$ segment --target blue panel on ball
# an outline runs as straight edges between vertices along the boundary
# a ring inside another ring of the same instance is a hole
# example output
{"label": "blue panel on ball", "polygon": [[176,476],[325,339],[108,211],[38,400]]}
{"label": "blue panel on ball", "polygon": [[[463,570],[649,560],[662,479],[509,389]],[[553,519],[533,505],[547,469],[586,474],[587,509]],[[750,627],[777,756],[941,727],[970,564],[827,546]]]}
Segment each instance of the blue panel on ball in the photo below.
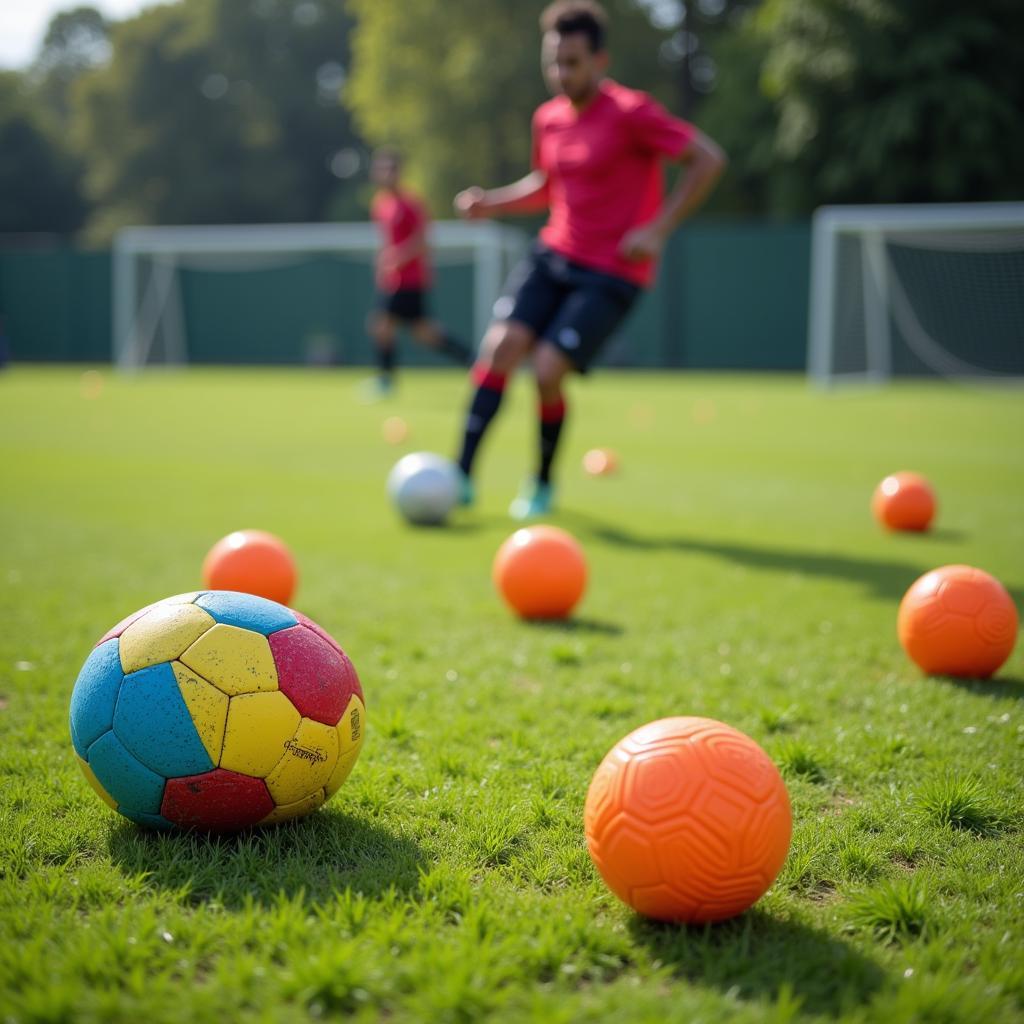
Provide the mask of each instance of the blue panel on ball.
{"label": "blue panel on ball", "polygon": [[126,808],[136,812],[155,814],[159,813],[162,801],[165,779],[151,771],[137,760],[120,742],[113,731],[108,731],[88,748],[88,763],[101,785],[117,803],[122,814]]}
{"label": "blue panel on ball", "polygon": [[170,664],[162,663],[125,675],[115,711],[113,725],[115,733],[127,749],[147,767],[165,777],[185,776],[205,772],[215,767],[198,734]]}
{"label": "blue panel on ball", "polygon": [[210,591],[197,598],[195,604],[205,610],[219,622],[255,631],[266,635],[298,624],[296,617],[288,608],[276,602],[250,594],[225,591]]}
{"label": "blue panel on ball", "polygon": [[81,743],[76,731],[74,717],[71,715],[69,723],[72,742],[75,750],[79,757],[85,760],[86,758],[87,747]]}
{"label": "blue panel on ball", "polygon": [[119,806],[118,811],[123,815],[138,824],[145,827],[162,830],[167,830],[175,828],[173,824],[158,814],[150,814],[132,811],[128,809]]}
{"label": "blue panel on ball", "polygon": [[72,737],[78,755],[87,760],[86,751],[92,743],[111,728],[118,693],[123,677],[119,655],[119,639],[113,638],[98,646],[93,650],[82,667],[74,686],[70,704],[70,717]]}

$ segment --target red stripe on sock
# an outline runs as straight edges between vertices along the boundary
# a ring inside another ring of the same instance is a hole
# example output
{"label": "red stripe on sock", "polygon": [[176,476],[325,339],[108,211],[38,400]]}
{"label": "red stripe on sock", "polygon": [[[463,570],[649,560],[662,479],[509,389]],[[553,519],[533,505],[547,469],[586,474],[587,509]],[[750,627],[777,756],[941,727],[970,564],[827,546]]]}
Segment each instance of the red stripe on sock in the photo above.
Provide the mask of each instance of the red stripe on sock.
{"label": "red stripe on sock", "polygon": [[484,364],[475,364],[471,371],[471,378],[478,387],[485,387],[492,390],[499,391],[504,391],[507,381],[507,376],[488,369]]}
{"label": "red stripe on sock", "polygon": [[559,398],[556,402],[547,403],[541,402],[539,406],[539,410],[540,418],[543,423],[557,423],[564,419],[566,410],[566,404],[563,398]]}

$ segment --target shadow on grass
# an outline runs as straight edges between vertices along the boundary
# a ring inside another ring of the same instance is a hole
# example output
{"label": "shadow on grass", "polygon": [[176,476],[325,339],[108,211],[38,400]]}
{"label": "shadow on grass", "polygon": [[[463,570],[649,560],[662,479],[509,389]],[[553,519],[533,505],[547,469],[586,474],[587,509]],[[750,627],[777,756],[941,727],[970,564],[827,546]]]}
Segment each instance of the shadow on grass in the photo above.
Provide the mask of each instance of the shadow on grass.
{"label": "shadow on grass", "polygon": [[[875,595],[886,598],[900,598],[917,578],[937,565],[933,563],[922,565],[874,560],[862,557],[787,549],[765,548],[741,544],[678,536],[650,536],[633,533],[616,524],[607,523],[577,511],[565,512],[565,518],[577,522],[580,528],[600,540],[615,546],[640,550],[661,551],[670,550],[716,555],[754,568],[846,579],[863,586]],[[946,540],[958,539],[963,536],[959,531],[939,531],[913,535],[918,537]],[[1017,606],[1024,604],[1024,588],[1007,585],[1004,580],[1004,585]]]}
{"label": "shadow on grass", "polygon": [[884,973],[873,961],[825,931],[793,921],[782,920],[755,909],[737,919],[708,927],[687,927],[650,921],[638,916],[629,925],[634,939],[647,947],[655,958],[673,969],[677,975],[696,984],[715,987],[743,999],[773,999],[786,986],[804,1013],[837,1016],[869,1001],[884,980]]}
{"label": "shadow on grass", "polygon": [[447,519],[442,522],[436,523],[405,523],[401,524],[406,531],[408,536],[414,536],[418,534],[443,535],[449,534],[456,535],[471,534],[479,532],[484,528],[484,524],[471,520],[457,520]]}
{"label": "shadow on grass", "polygon": [[946,527],[938,527],[926,531],[914,532],[906,532],[901,536],[920,537],[923,541],[932,540],[946,542],[960,542],[966,540],[969,535],[965,531],[958,529]]}
{"label": "shadow on grass", "polygon": [[589,618],[572,617],[567,619],[555,619],[527,618],[520,620],[526,625],[537,629],[562,633],[589,633],[616,636],[623,634],[625,630],[620,624],[607,621]]}
{"label": "shadow on grass", "polygon": [[969,693],[1001,699],[1024,699],[1024,680],[1013,677],[1003,677],[997,676],[990,678],[965,678],[941,675],[930,678]]}
{"label": "shadow on grass", "polygon": [[417,844],[376,824],[350,815],[327,812],[275,826],[226,836],[150,831],[125,821],[113,829],[108,844],[112,859],[125,873],[146,874],[148,884],[168,890],[187,892],[186,899],[195,904],[214,902],[231,909],[252,901],[266,906],[278,900],[281,893],[293,898],[301,895],[308,904],[326,903],[346,888],[374,899],[394,890],[399,893],[415,891],[424,857]]}
{"label": "shadow on grass", "polygon": [[876,595],[887,598],[901,598],[911,584],[931,566],[926,567],[833,554],[787,549],[780,549],[678,536],[652,536],[633,533],[619,526],[599,521],[580,513],[571,513],[579,526],[597,539],[616,546],[644,551],[660,551],[671,550],[719,556],[752,568],[846,579],[861,585]]}

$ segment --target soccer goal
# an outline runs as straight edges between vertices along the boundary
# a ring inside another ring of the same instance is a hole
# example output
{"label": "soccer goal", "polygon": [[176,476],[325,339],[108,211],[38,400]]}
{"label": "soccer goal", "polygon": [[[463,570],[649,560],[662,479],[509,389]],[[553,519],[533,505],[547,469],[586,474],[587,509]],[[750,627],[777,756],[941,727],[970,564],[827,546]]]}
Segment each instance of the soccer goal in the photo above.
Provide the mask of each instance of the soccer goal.
{"label": "soccer goal", "polygon": [[[122,228],[114,240],[112,282],[114,363],[120,370],[133,371],[152,365],[181,365],[194,360],[242,362],[280,361],[288,343],[300,362],[299,339],[291,339],[315,321],[321,337],[347,333],[351,339],[342,361],[349,361],[356,337],[363,346],[363,320],[373,298],[373,265],[380,238],[372,223],[264,225],[137,227]],[[522,231],[492,222],[437,222],[429,228],[432,259],[438,283],[445,283],[474,339],[483,335],[509,267],[526,251],[527,239]],[[273,350],[261,345],[258,335],[277,332]],[[220,340],[212,347],[208,339],[216,333]]]}
{"label": "soccer goal", "polygon": [[953,380],[1024,383],[1024,203],[897,206],[836,206],[819,208],[813,219],[808,347],[808,370],[811,380],[822,387],[848,383],[882,384],[896,375],[939,376]]}

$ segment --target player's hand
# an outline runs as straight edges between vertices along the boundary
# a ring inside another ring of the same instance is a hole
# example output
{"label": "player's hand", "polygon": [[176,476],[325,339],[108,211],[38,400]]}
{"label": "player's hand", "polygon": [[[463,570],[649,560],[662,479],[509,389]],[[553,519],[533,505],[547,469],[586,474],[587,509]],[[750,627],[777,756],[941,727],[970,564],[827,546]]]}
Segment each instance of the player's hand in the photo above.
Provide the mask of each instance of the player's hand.
{"label": "player's hand", "polygon": [[400,268],[401,264],[396,255],[394,247],[387,247],[381,250],[378,259],[378,267],[380,271],[386,274],[395,272]]}
{"label": "player's hand", "polygon": [[479,219],[486,216],[484,205],[485,192],[482,188],[475,186],[457,193],[453,204],[457,214],[466,219]]}
{"label": "player's hand", "polygon": [[619,246],[619,252],[625,259],[635,262],[658,257],[662,252],[664,245],[664,237],[661,231],[654,225],[649,224],[630,230],[621,240]]}

